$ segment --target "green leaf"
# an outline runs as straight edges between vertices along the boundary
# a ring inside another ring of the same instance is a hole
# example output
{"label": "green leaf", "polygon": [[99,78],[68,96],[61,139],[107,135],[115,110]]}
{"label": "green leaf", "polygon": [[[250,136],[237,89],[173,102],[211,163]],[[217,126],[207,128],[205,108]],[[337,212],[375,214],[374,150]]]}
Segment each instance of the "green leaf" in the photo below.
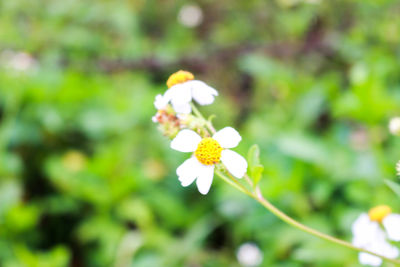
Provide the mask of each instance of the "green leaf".
{"label": "green leaf", "polygon": [[252,179],[255,187],[258,184],[262,177],[262,173],[264,169],[263,165],[261,164],[260,163],[259,157],[260,151],[258,145],[255,145],[251,146],[248,152],[248,174]]}
{"label": "green leaf", "polygon": [[385,183],[393,190],[396,195],[400,197],[400,185],[392,181],[385,179]]}
{"label": "green leaf", "polygon": [[254,186],[256,186],[258,184],[262,177],[262,173],[264,169],[265,168],[261,165],[255,165],[257,166],[253,166],[252,173],[252,177],[254,182]]}

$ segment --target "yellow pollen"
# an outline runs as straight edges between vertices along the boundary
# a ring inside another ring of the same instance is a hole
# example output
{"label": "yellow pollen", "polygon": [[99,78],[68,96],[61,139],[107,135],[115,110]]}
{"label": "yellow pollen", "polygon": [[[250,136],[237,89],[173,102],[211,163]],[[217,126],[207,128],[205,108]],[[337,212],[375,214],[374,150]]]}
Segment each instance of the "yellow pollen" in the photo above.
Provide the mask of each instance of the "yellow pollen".
{"label": "yellow pollen", "polygon": [[208,138],[201,139],[203,140],[199,143],[195,153],[196,158],[203,164],[206,165],[212,165],[217,163],[220,161],[221,153],[223,149],[216,140],[210,137],[206,137]]}
{"label": "yellow pollen", "polygon": [[392,212],[391,208],[389,206],[385,205],[379,205],[369,210],[368,214],[370,218],[371,222],[372,221],[382,222],[383,219]]}
{"label": "yellow pollen", "polygon": [[180,71],[176,72],[169,77],[167,81],[167,84],[168,88],[169,88],[177,84],[185,82],[194,79],[194,75],[191,73],[187,71],[179,70]]}

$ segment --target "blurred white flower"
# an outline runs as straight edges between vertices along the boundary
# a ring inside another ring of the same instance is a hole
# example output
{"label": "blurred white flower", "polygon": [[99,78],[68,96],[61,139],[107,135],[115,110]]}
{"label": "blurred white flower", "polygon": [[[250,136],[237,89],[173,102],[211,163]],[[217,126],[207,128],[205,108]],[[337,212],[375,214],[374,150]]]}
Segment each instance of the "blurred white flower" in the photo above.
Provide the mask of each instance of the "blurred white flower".
{"label": "blurred white flower", "polygon": [[203,20],[203,14],[202,10],[198,5],[190,4],[185,4],[180,10],[178,16],[178,21],[183,25],[190,28],[195,27],[201,24]]}
{"label": "blurred white flower", "polygon": [[7,67],[14,70],[23,72],[27,71],[32,70],[37,67],[37,61],[29,54],[25,52],[15,52],[10,50],[6,50],[2,52],[0,57]]}
{"label": "blurred white flower", "polygon": [[[396,258],[399,254],[399,250],[390,244],[387,239],[398,241],[400,240],[400,215],[391,213],[391,208],[385,205],[381,205],[370,210],[368,214],[366,213],[361,214],[352,225],[352,230],[353,238],[352,242],[354,246],[366,249],[389,258]],[[373,266],[380,266],[382,262],[382,259],[373,255],[362,252],[358,254],[360,263]],[[383,229],[381,225],[381,224],[383,224]]]}
{"label": "blurred white flower", "polygon": [[397,174],[398,175],[400,176],[400,162],[399,160],[396,164],[396,168]]}
{"label": "blurred white flower", "polygon": [[258,266],[262,263],[263,257],[263,255],[261,251],[257,245],[253,243],[249,242],[245,243],[240,246],[237,252],[237,258],[239,262],[242,266],[249,267],[253,267]]}
{"label": "blurred white flower", "polygon": [[392,117],[389,123],[389,131],[394,135],[400,135],[400,117],[394,117],[393,119]]}
{"label": "blurred white flower", "polygon": [[237,131],[231,127],[225,127],[213,135],[213,137],[207,137],[202,139],[196,132],[187,129],[181,130],[171,143],[171,148],[181,152],[194,152],[191,158],[188,159],[178,167],[176,172],[178,176],[182,186],[186,187],[193,183],[195,179],[200,193],[206,195],[209,191],[212,183],[215,166],[217,164],[221,161],[230,173],[237,178],[242,178],[247,170],[247,162],[241,155],[229,149],[237,146],[241,140],[241,137]]}
{"label": "blurred white flower", "polygon": [[201,105],[208,105],[213,103],[215,96],[219,95],[215,89],[209,86],[203,82],[198,80],[194,80],[193,74],[189,72],[180,70],[170,76],[167,82],[169,89],[165,92],[164,97],[165,101],[171,102],[172,106],[177,113],[182,113],[187,114],[191,112],[191,108],[190,103],[192,99]]}

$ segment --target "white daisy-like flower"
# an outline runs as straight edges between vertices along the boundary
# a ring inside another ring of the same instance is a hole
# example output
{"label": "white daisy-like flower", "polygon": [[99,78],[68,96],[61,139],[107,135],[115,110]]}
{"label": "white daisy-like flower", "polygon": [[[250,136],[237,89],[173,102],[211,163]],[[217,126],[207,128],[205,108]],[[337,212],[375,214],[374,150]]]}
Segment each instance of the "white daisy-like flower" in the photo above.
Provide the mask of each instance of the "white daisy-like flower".
{"label": "white daisy-like flower", "polygon": [[212,182],[214,173],[215,165],[221,161],[230,173],[237,178],[242,178],[247,170],[247,161],[239,154],[229,149],[237,146],[241,140],[241,137],[237,131],[231,127],[225,127],[210,137],[203,138],[194,131],[187,129],[181,130],[171,143],[171,148],[181,152],[194,152],[191,158],[188,159],[178,167],[176,172],[178,176],[182,186],[186,187],[193,183],[195,180],[200,193],[205,195],[209,192]]}
{"label": "white daisy-like flower", "polygon": [[[389,258],[395,258],[399,256],[399,249],[390,244],[387,239],[394,241],[400,241],[400,214],[391,214],[391,208],[385,205],[381,205],[371,209],[368,213],[361,214],[353,224],[352,229],[353,238],[352,242],[354,246],[366,249]],[[376,266],[380,266],[382,262],[382,259],[373,255],[362,252],[359,255],[359,260],[361,264]]]}
{"label": "white daisy-like flower", "polygon": [[167,85],[169,89],[165,92],[164,97],[167,102],[171,102],[173,109],[178,113],[182,113],[187,114],[191,112],[191,108],[190,103],[193,98],[196,102],[201,105],[207,105],[212,104],[214,100],[218,93],[215,89],[203,82],[198,80],[194,80],[194,75],[189,72],[181,70],[171,75],[167,81]]}

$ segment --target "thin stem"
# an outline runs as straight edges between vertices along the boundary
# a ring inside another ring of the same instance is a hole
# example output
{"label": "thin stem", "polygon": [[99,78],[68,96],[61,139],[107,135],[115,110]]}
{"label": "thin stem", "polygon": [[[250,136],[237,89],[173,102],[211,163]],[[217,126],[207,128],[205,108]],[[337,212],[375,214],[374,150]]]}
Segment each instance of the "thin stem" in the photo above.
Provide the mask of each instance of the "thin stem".
{"label": "thin stem", "polygon": [[359,248],[354,246],[350,243],[336,238],[313,229],[306,226],[298,222],[287,215],[281,211],[276,207],[264,198],[261,192],[259,187],[257,185],[256,189],[256,193],[252,197],[267,209],[282,220],[290,225],[310,234],[320,238],[331,242],[351,249],[356,251],[368,253],[381,258],[389,262],[400,265],[400,260],[391,259],[365,249]]}
{"label": "thin stem", "polygon": [[247,174],[246,172],[244,176],[244,177],[248,184],[253,188],[254,187],[254,183],[253,182]]}
{"label": "thin stem", "polygon": [[[400,265],[400,260],[392,259],[386,257],[381,255],[362,248],[355,247],[350,243],[336,238],[318,231],[302,224],[293,219],[284,213],[263,197],[259,186],[257,186],[254,193],[247,190],[242,184],[238,183],[236,179],[231,176],[228,178],[218,170],[216,173],[225,181],[237,189],[253,198],[268,210],[285,222],[294,227],[298,229],[320,238],[331,242],[348,248],[360,252],[364,252],[381,258],[387,261],[395,264]],[[247,177],[252,183],[248,176]]]}
{"label": "thin stem", "polygon": [[207,127],[213,134],[217,132],[216,131],[215,129],[209,121],[204,118],[204,117],[194,104],[191,101],[190,104],[195,115],[196,115],[203,120],[204,120],[205,124]]}
{"label": "thin stem", "polygon": [[253,194],[250,192],[244,187],[236,181],[236,183],[229,178],[219,170],[215,170],[215,173],[226,182],[234,187],[240,191],[246,194],[251,197],[253,197]]}
{"label": "thin stem", "polygon": [[[276,216],[288,224],[296,228],[312,235],[333,243],[340,245],[359,252],[363,252],[382,258],[382,259],[400,266],[400,260],[392,259],[386,257],[362,248],[355,247],[350,243],[323,233],[304,225],[293,219],[280,210],[267,200],[263,196],[258,185],[254,188],[254,185],[250,178],[246,173],[245,175],[245,179],[248,184],[254,189],[254,192],[249,191],[245,186],[237,181],[228,171],[226,176],[220,169],[216,169],[215,173],[230,185],[254,199],[258,202],[264,207],[271,212]],[[207,121],[193,103],[190,104],[195,115],[197,115],[200,119],[204,120],[206,126],[212,133],[216,132],[211,122]],[[222,165],[224,170],[226,170],[226,166]]]}

